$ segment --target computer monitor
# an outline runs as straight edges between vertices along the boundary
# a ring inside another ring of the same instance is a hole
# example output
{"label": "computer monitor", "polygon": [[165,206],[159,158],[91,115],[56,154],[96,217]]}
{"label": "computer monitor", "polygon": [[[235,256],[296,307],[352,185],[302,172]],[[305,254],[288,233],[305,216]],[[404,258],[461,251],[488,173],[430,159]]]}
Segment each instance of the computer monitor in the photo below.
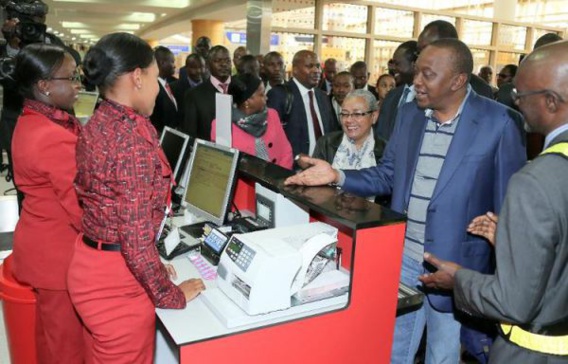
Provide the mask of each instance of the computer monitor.
{"label": "computer monitor", "polygon": [[182,204],[186,207],[189,213],[219,226],[224,224],[232,199],[235,185],[239,151],[238,150],[199,139],[195,139],[193,149],[188,166],[188,170],[182,184],[185,188],[184,197]]}
{"label": "computer monitor", "polygon": [[163,131],[160,140],[160,144],[172,169],[174,179],[176,180],[176,185],[179,181],[179,175],[181,177],[180,168],[183,164],[183,160],[189,139],[188,135],[166,126]]}
{"label": "computer monitor", "polygon": [[86,124],[94,112],[96,106],[98,101],[99,96],[98,92],[79,91],[77,98],[73,106],[75,115],[82,124]]}

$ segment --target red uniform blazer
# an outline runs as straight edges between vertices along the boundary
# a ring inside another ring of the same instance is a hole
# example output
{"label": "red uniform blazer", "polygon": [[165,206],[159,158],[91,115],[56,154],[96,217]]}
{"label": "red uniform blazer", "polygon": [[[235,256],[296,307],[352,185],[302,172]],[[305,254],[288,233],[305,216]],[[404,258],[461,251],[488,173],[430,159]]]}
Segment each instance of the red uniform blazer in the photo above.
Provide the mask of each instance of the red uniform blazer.
{"label": "red uniform blazer", "polygon": [[[12,149],[15,183],[24,194],[23,209],[14,233],[14,273],[17,279],[34,287],[46,289],[65,290],[67,270],[72,256],[74,243],[80,229],[82,213],[73,184],[76,172],[75,148],[78,137],[74,132],[51,120],[42,114],[29,108],[25,108],[17,123],[12,140]],[[59,115],[68,115],[60,111]]]}

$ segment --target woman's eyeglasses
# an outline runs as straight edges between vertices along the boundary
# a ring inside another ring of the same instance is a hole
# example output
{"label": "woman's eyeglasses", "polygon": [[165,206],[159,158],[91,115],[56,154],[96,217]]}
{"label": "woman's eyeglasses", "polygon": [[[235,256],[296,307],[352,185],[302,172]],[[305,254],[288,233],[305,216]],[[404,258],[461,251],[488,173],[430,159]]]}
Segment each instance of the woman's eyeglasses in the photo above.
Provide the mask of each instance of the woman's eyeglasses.
{"label": "woman's eyeglasses", "polygon": [[81,75],[78,73],[76,73],[69,77],[53,77],[47,79],[49,80],[66,80],[72,82],[81,83]]}
{"label": "woman's eyeglasses", "polygon": [[360,119],[364,116],[372,113],[373,111],[371,110],[369,111],[363,112],[345,113],[339,113],[339,117],[342,119],[347,119],[351,117],[355,119]]}

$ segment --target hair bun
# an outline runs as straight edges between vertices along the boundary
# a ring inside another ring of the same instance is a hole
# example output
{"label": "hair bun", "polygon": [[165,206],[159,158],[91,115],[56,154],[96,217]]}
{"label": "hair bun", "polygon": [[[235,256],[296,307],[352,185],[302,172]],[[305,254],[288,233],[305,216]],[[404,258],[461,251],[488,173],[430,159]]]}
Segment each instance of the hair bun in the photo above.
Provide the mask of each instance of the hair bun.
{"label": "hair bun", "polygon": [[83,69],[85,76],[90,83],[96,86],[99,86],[103,84],[106,78],[111,72],[113,68],[113,59],[106,54],[103,50],[95,46],[90,49],[87,53],[83,62]]}

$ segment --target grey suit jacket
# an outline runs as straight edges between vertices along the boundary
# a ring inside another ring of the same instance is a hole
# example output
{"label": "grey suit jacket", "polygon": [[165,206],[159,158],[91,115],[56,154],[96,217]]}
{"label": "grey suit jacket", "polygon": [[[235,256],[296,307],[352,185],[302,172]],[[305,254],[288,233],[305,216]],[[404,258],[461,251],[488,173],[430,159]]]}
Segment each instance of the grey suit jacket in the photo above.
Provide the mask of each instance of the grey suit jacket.
{"label": "grey suit jacket", "polygon": [[[568,320],[568,270],[566,266],[568,259],[568,189],[565,184],[568,179],[568,159],[560,155],[549,154],[538,157],[523,168],[511,178],[499,220],[496,239],[496,271],[494,275],[484,275],[465,269],[457,272],[454,293],[455,304],[458,308],[468,313],[514,324],[548,325],[555,322]],[[499,336],[490,353],[490,363],[566,363],[566,358],[543,355],[512,345]],[[568,132],[564,132],[551,143],[568,142]]]}

